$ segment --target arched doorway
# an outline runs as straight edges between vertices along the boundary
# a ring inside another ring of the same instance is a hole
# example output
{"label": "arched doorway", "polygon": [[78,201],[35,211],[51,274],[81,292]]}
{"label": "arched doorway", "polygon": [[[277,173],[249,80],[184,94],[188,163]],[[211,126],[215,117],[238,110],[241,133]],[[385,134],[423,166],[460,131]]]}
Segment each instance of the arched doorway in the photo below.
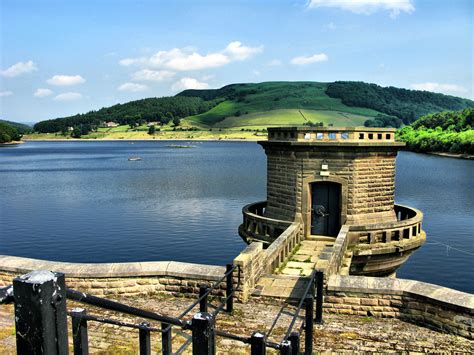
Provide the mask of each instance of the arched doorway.
{"label": "arched doorway", "polygon": [[327,181],[319,181],[311,184],[311,235],[337,236],[341,226],[341,184]]}

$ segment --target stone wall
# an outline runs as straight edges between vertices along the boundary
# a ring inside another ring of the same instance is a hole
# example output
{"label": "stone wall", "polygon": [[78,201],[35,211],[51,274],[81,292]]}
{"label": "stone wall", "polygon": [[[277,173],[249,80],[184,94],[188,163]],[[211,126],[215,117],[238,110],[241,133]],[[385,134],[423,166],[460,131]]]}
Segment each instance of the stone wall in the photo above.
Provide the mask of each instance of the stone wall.
{"label": "stone wall", "polygon": [[234,259],[234,264],[240,267],[241,286],[239,296],[244,302],[248,299],[252,290],[256,285],[259,279],[265,274],[271,273],[282,264],[299,244],[303,238],[302,225],[298,222],[293,222],[267,249],[263,249],[263,243],[257,242],[252,243]]}
{"label": "stone wall", "polygon": [[[13,278],[31,271],[41,269],[65,273],[67,287],[98,296],[119,295],[127,296],[144,295],[151,295],[157,293],[169,293],[173,295],[199,294],[199,285],[208,285],[222,278],[226,267],[176,262],[149,262],[92,264],[55,262],[9,256],[0,256],[0,287],[12,284]],[[225,289],[225,283],[221,283],[221,288]]]}
{"label": "stone wall", "polygon": [[324,300],[324,312],[343,314],[353,314],[362,316],[389,317],[398,318],[441,331],[462,336],[474,340],[474,295],[469,294],[435,285],[417,281],[387,278],[377,278],[358,276],[342,276],[334,275],[329,278],[326,294]]}
{"label": "stone wall", "polygon": [[349,226],[343,225],[340,230],[334,244],[331,255],[329,257],[329,262],[325,270],[325,279],[328,279],[330,276],[339,274],[344,260],[349,243],[348,232],[349,234]]}
{"label": "stone wall", "polygon": [[[334,181],[339,183],[343,186],[341,213],[342,217],[341,224],[357,224],[374,223],[381,220],[390,221],[396,220],[393,210],[394,200],[394,186],[396,151],[397,147],[365,147],[361,148],[356,146],[346,147],[342,146],[338,147],[298,145],[273,142],[261,142],[267,154],[267,203],[266,216],[277,219],[293,220],[299,215],[307,216],[310,212],[310,192],[308,184],[315,181]],[[323,170],[330,175],[321,175],[323,164],[328,166],[328,170]]]}

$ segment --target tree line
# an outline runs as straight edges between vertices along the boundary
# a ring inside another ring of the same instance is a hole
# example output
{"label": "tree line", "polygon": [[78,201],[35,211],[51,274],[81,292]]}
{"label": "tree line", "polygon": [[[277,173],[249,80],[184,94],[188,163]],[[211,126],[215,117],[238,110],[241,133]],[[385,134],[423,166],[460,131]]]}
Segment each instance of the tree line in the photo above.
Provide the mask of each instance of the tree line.
{"label": "tree line", "polygon": [[4,122],[6,121],[1,121],[0,124],[0,143],[6,143],[14,141],[20,141],[22,137],[22,134],[18,132],[18,130],[13,126],[7,123]]}
{"label": "tree line", "polygon": [[179,123],[179,119],[190,116],[206,112],[217,104],[215,101],[206,101],[201,98],[193,97],[177,96],[173,97],[149,98],[116,105],[83,114],[78,114],[73,116],[42,121],[35,124],[33,129],[37,132],[45,133],[68,132],[72,129],[73,135],[83,135],[95,130],[105,122],[112,121],[122,125],[129,125],[133,126],[143,124],[150,122],[157,122],[160,124],[167,124],[174,120]]}
{"label": "tree line", "polygon": [[[474,101],[462,98],[440,94],[424,91],[403,89],[392,87],[382,87],[378,85],[361,82],[337,81],[329,84],[326,90],[326,94],[331,97],[340,99],[346,105],[370,108],[378,111],[386,115],[396,117],[401,120],[404,124],[410,124],[420,117],[430,113],[449,110],[461,110],[465,108],[474,108]],[[376,124],[380,124],[384,122],[383,118]]]}
{"label": "tree line", "polygon": [[467,154],[474,154],[474,109],[466,109],[461,111],[449,112],[441,112],[424,116],[410,125],[403,128],[397,132],[397,137],[401,140],[406,142],[408,149],[419,152],[445,152]]}

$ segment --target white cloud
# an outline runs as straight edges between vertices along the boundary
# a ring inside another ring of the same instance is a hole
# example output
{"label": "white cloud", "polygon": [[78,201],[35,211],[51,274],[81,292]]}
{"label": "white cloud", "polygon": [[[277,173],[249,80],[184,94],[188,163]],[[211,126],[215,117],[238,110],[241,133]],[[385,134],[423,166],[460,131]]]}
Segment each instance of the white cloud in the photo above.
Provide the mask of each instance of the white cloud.
{"label": "white cloud", "polygon": [[39,70],[34,62],[30,60],[31,61],[23,62],[19,62],[0,72],[2,76],[9,77],[14,77],[27,73],[28,73]]}
{"label": "white cloud", "polygon": [[204,82],[202,82],[194,78],[186,77],[181,79],[172,85],[172,90],[175,91],[179,91],[189,89],[205,89],[209,88],[209,84]]}
{"label": "white cloud", "polygon": [[188,47],[182,49],[176,48],[166,51],[160,51],[149,57],[126,58],[119,61],[120,65],[124,66],[139,65],[148,66],[154,68],[165,69],[175,71],[188,71],[205,69],[219,67],[234,61],[247,59],[255,54],[263,52],[263,47],[249,47],[245,46],[240,42],[236,41],[231,43],[223,50],[218,52],[214,52],[206,54],[199,54],[194,48]]}
{"label": "white cloud", "polygon": [[466,93],[468,90],[464,87],[454,84],[445,84],[430,82],[426,82],[424,83],[419,83],[411,84],[411,88],[417,90],[430,91],[444,93]]}
{"label": "white cloud", "polygon": [[281,61],[277,59],[275,59],[271,60],[268,64],[268,66],[278,66],[282,65],[282,62]]}
{"label": "white cloud", "polygon": [[73,76],[65,75],[54,75],[54,76],[47,80],[46,82],[51,85],[60,86],[68,86],[80,84],[84,83],[86,81],[82,76],[78,75],[71,75]]}
{"label": "white cloud", "polygon": [[49,96],[53,94],[53,91],[49,89],[42,88],[38,88],[34,94],[35,97],[37,97],[41,98]]}
{"label": "white cloud", "polygon": [[170,78],[174,76],[176,74],[173,72],[164,70],[160,71],[156,71],[148,69],[143,69],[132,74],[132,80],[139,81],[162,81]]}
{"label": "white cloud", "polygon": [[217,67],[224,65],[230,62],[230,59],[225,55],[221,53],[211,53],[204,55],[202,55],[196,52],[191,53],[187,53],[180,49],[175,48],[169,51],[161,51],[153,55],[149,60],[150,65],[157,67],[161,67],[173,70],[180,71],[198,70]]}
{"label": "white cloud", "polygon": [[226,53],[233,59],[236,60],[244,60],[256,54],[263,52],[263,46],[255,47],[250,47],[242,45],[242,43],[238,41],[236,41],[229,43],[229,44],[224,51]]}
{"label": "white cloud", "polygon": [[305,65],[320,62],[324,62],[328,60],[328,56],[324,53],[319,53],[321,54],[316,54],[309,56],[302,56],[296,57],[291,60],[291,63],[295,65]]}
{"label": "white cloud", "polygon": [[357,14],[370,15],[380,10],[389,11],[391,18],[396,18],[401,12],[405,12],[409,14],[415,11],[415,8],[412,0],[310,0],[308,4],[308,8],[332,7],[350,11]]}
{"label": "white cloud", "polygon": [[116,88],[120,91],[137,92],[145,91],[149,88],[145,85],[133,83],[125,83]]}
{"label": "white cloud", "polygon": [[54,100],[57,101],[73,101],[78,100],[82,98],[82,94],[75,92],[67,92],[65,93],[60,94],[56,96],[55,96]]}
{"label": "white cloud", "polygon": [[13,92],[11,91],[4,91],[0,92],[0,97],[5,97],[14,95],[13,94]]}

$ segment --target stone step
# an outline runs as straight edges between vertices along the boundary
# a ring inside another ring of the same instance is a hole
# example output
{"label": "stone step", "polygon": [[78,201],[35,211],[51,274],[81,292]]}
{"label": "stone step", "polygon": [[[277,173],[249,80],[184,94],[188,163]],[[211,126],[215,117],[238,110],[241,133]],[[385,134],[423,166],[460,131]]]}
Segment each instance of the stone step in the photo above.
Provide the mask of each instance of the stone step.
{"label": "stone step", "polygon": [[327,236],[311,235],[307,237],[306,240],[315,241],[323,241],[334,242],[336,238],[335,237]]}

